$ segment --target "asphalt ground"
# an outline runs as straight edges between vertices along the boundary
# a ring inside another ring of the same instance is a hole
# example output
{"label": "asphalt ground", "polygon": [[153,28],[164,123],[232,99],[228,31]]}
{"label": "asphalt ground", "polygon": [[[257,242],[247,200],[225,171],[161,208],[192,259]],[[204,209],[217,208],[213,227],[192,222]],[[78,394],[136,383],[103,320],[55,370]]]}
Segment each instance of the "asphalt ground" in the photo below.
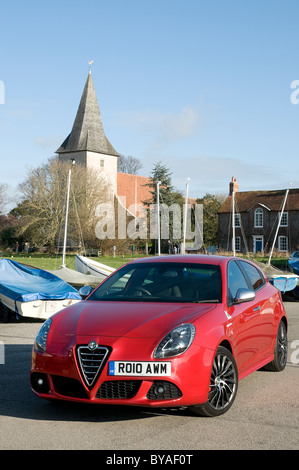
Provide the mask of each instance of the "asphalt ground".
{"label": "asphalt ground", "polygon": [[[107,458],[116,459],[120,451],[136,451],[147,450],[154,454],[164,455],[168,451],[179,452],[181,462],[169,462],[170,464],[182,463],[182,456],[191,455],[194,450],[260,449],[299,450],[299,302],[285,302],[289,323],[288,339],[289,347],[287,368],[281,373],[258,371],[240,381],[237,398],[228,413],[216,418],[205,418],[193,416],[187,409],[152,409],[120,406],[85,405],[65,402],[50,402],[40,399],[33,394],[30,388],[29,377],[31,362],[31,351],[35,336],[41,326],[41,322],[30,320],[23,322],[0,323],[0,450],[99,450],[106,451]],[[109,462],[110,463],[126,463],[137,468],[133,461]]]}

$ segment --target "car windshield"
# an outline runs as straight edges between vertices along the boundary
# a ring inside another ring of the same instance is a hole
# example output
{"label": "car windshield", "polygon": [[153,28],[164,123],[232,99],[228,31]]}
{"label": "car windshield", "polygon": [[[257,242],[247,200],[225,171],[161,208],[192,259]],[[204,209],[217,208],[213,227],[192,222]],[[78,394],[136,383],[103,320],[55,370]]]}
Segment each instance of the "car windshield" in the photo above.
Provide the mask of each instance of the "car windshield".
{"label": "car windshield", "polygon": [[161,302],[183,302],[187,303],[212,302],[221,302],[222,298],[221,279],[221,272],[219,266],[215,265],[202,264],[164,263],[152,262],[150,263],[143,263],[129,264],[123,267],[110,277],[95,290],[87,300]]}

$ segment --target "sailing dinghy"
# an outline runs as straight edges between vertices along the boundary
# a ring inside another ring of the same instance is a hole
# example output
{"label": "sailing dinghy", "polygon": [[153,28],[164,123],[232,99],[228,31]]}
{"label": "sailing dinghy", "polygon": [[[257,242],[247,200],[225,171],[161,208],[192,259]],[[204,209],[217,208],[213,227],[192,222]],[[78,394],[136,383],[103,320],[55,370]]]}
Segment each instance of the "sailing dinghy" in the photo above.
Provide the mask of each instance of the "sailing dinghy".
{"label": "sailing dinghy", "polygon": [[84,274],[93,274],[91,275],[96,276],[101,280],[99,281],[103,280],[115,271],[115,268],[113,268],[104,264],[100,263],[96,261],[80,255],[76,254],[75,257],[75,264],[76,270]]}
{"label": "sailing dinghy", "polygon": [[13,260],[3,258],[0,261],[0,299],[4,305],[18,316],[46,319],[66,307],[82,300],[77,290],[58,277],[44,270],[23,265]]}

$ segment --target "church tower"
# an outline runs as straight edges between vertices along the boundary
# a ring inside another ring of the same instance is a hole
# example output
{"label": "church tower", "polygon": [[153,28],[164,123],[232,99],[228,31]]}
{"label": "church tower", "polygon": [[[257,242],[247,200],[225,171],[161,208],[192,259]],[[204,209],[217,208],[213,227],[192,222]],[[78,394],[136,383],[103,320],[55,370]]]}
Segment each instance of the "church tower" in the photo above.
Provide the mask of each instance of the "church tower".
{"label": "church tower", "polygon": [[112,196],[117,195],[117,159],[119,155],[108,140],[104,132],[100,111],[90,69],[82,95],[72,130],[68,136],[56,151],[61,161],[69,161],[74,159],[76,163],[95,170],[98,172],[104,172],[107,179]]}

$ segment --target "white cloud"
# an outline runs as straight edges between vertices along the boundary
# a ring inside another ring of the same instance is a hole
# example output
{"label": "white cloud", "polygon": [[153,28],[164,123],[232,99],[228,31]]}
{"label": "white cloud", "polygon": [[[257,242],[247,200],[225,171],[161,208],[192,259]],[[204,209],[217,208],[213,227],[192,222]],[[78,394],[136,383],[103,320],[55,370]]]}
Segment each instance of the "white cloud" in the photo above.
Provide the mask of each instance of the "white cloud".
{"label": "white cloud", "polygon": [[160,145],[164,142],[173,141],[181,139],[187,139],[195,136],[198,134],[200,121],[199,112],[195,107],[190,106],[186,106],[176,113],[166,113],[149,110],[145,112],[120,112],[117,119],[120,126],[122,127],[129,128],[133,131],[142,132],[151,137],[153,141],[158,141]]}
{"label": "white cloud", "polygon": [[34,141],[35,144],[39,147],[46,148],[50,148],[54,151],[60,146],[63,140],[64,140],[62,136],[47,136],[46,137],[42,136],[35,136]]}
{"label": "white cloud", "polygon": [[168,140],[174,140],[188,138],[195,136],[197,134],[199,121],[199,115],[198,110],[189,106],[185,106],[178,114],[166,115],[162,121],[160,126],[160,130],[161,136]]}
{"label": "white cloud", "polygon": [[[239,190],[243,191],[269,189],[279,189],[279,185],[277,179],[277,169],[269,167],[263,164],[258,165],[254,162],[243,161],[242,159],[199,155],[197,157],[171,158],[171,168],[173,175],[173,182],[176,187],[182,189],[184,188],[188,177],[190,178],[190,190],[194,197],[209,192],[213,194],[218,193],[228,193],[229,183],[232,177],[236,177],[240,185]],[[170,159],[163,159],[164,163]]]}

